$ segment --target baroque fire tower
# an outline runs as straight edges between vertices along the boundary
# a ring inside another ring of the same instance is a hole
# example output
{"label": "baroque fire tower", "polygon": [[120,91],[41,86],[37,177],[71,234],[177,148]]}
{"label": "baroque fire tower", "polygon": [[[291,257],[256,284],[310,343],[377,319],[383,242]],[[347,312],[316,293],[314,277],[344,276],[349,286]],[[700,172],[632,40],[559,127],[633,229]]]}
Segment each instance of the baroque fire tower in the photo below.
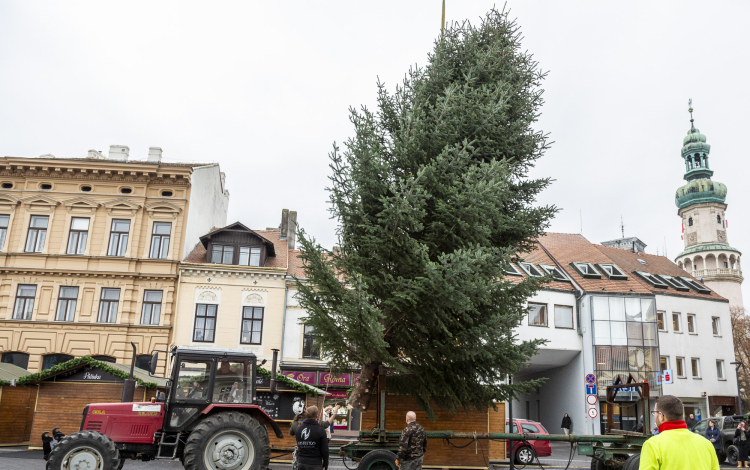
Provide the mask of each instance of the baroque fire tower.
{"label": "baroque fire tower", "polygon": [[730,301],[730,306],[743,306],[741,284],[743,280],[740,263],[741,252],[728,244],[727,229],[727,222],[725,218],[727,186],[711,179],[713,172],[709,166],[710,145],[706,143],[706,136],[693,126],[692,105],[689,109],[691,127],[683,141],[681,153],[685,166],[684,179],[688,182],[677,190],[675,202],[678,208],[678,214],[682,220],[685,248],[674,260],[677,264],[695,277],[703,280],[706,285]]}

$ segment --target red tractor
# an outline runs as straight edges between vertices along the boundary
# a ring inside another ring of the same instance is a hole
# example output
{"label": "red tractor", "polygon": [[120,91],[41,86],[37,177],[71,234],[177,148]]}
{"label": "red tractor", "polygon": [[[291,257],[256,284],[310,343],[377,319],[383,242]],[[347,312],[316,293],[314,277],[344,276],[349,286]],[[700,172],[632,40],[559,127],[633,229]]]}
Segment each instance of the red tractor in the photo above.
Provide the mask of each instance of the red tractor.
{"label": "red tractor", "polygon": [[[283,435],[278,425],[256,402],[255,388],[256,378],[256,356],[250,352],[234,350],[175,347],[167,354],[172,363],[172,373],[167,383],[166,394],[161,393],[151,402],[129,402],[90,404],[84,408],[80,430],[67,436],[57,435],[47,457],[47,470],[115,470],[121,468],[126,459],[179,459],[187,470],[258,470],[268,468],[271,450],[267,429],[269,425],[280,439]],[[154,352],[151,361],[151,375],[155,372],[159,352]],[[275,390],[275,380],[270,389]],[[276,359],[274,353],[274,372]]]}

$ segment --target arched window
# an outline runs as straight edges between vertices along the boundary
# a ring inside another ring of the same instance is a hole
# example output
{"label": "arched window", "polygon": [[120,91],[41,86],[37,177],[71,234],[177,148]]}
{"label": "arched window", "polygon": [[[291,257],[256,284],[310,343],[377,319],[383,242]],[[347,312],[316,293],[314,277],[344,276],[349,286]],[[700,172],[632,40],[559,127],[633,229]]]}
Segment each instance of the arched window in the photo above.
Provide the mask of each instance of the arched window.
{"label": "arched window", "polygon": [[721,216],[719,215],[717,215],[717,223],[720,224],[721,224]]}
{"label": "arched window", "polygon": [[29,356],[28,354],[20,352],[9,352],[2,355],[2,362],[12,364],[21,368],[26,369],[28,368]]}
{"label": "arched window", "polygon": [[43,359],[43,370],[49,369],[57,365],[72,359],[75,357],[65,354],[51,354],[49,355],[45,355]]}
{"label": "arched window", "polygon": [[138,357],[137,355],[135,367],[139,368],[140,369],[148,371],[150,368],[151,356],[149,355],[139,355]]}
{"label": "arched window", "polygon": [[103,355],[95,355],[97,356],[93,356],[93,359],[104,362],[115,363],[116,363],[116,359],[114,357]]}
{"label": "arched window", "polygon": [[693,220],[691,216],[688,221],[688,225],[691,226],[693,226]]}

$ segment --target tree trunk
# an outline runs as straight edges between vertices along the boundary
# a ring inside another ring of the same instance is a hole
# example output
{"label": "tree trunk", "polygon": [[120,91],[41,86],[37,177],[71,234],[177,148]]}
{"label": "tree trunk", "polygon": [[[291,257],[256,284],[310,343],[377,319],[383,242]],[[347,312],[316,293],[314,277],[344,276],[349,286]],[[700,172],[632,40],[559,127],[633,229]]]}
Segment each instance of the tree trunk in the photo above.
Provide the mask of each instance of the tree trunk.
{"label": "tree trunk", "polygon": [[348,400],[347,404],[355,410],[362,412],[366,412],[369,406],[370,399],[377,382],[379,363],[368,363],[363,365],[360,375],[355,384],[352,392]]}

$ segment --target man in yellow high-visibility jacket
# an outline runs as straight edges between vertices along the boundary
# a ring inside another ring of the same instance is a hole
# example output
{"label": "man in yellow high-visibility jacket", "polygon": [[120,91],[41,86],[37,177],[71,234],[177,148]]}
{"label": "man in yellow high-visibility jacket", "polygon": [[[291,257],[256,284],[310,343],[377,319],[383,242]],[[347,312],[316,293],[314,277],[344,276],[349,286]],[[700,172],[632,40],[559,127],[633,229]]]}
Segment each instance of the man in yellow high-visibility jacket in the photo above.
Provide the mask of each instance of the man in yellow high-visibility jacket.
{"label": "man in yellow high-visibility jacket", "polygon": [[644,443],[641,454],[639,470],[720,470],[719,463],[712,443],[702,435],[696,434],[689,430],[683,418],[684,410],[683,405],[680,399],[671,395],[665,395],[658,398],[652,413],[659,428],[659,434],[652,437]]}

